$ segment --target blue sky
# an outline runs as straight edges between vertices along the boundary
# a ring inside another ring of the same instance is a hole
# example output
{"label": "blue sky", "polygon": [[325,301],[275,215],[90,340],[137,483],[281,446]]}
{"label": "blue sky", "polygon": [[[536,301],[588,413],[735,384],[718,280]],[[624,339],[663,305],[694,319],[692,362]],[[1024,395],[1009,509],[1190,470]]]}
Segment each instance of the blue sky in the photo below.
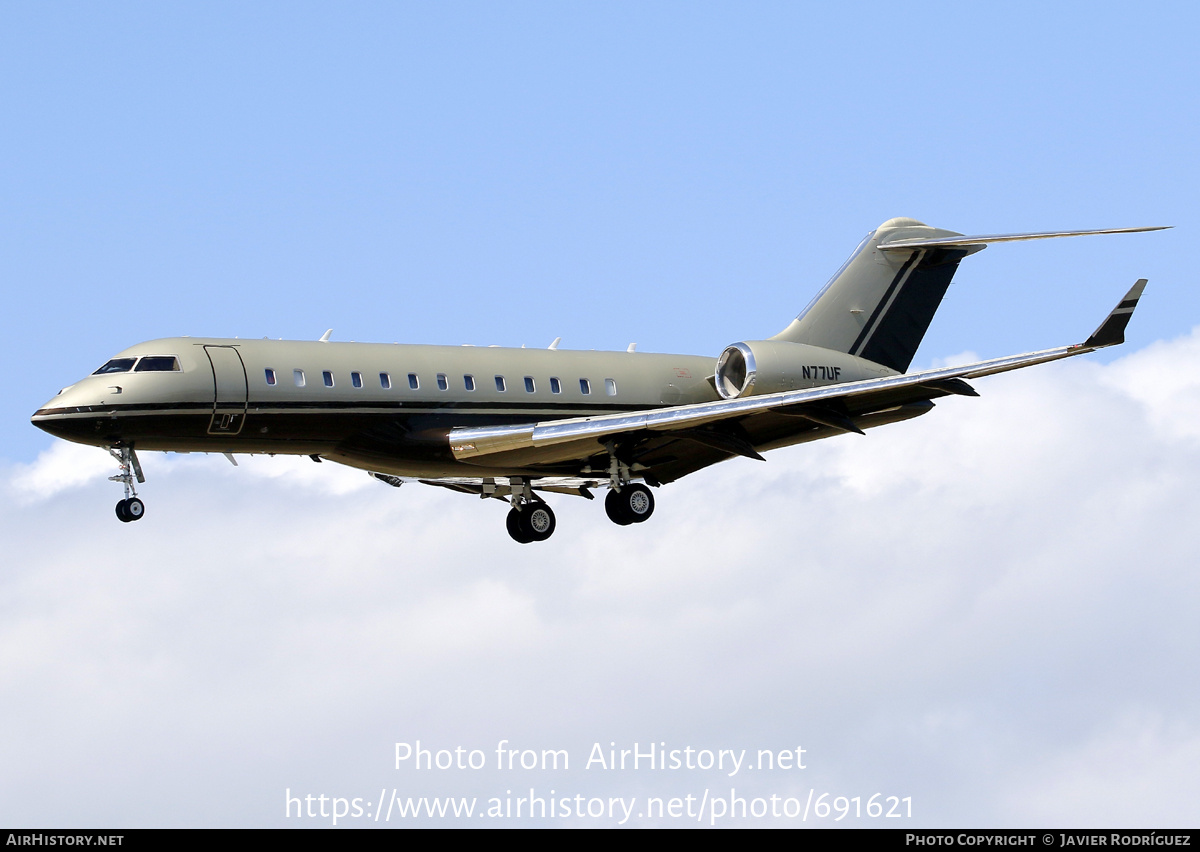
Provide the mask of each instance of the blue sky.
{"label": "blue sky", "polygon": [[[967,349],[991,355],[1063,343],[1092,323],[1135,277],[1150,277],[1153,287],[1133,332],[1143,341],[1186,332],[1199,311],[1183,267],[1196,190],[1193,156],[1196,62],[1188,40],[1194,17],[1182,3],[1109,14],[1085,5],[1013,7],[762,5],[748,9],[706,4],[520,4],[358,5],[349,10],[316,4],[64,5],[8,4],[1,14],[3,246],[0,267],[10,298],[8,352],[37,354],[4,401],[13,424],[68,382],[134,341],[169,335],[317,337],[331,325],[339,339],[544,345],[559,334],[567,347],[716,353],[732,340],[766,336],[783,327],[870,228],[897,214],[968,233],[1153,224],[1175,224],[1173,234],[994,248],[963,270],[922,351],[927,360]],[[15,427],[8,452],[27,460],[50,440]]]}
{"label": "blue sky", "polygon": [[[38,697],[29,707],[59,708],[106,678],[170,719],[129,755],[147,778],[237,785],[196,812],[159,800],[145,781],[107,775],[109,753],[87,742],[141,742],[113,703],[25,720],[29,745],[5,744],[10,767],[58,753],[54,730],[79,730],[80,772],[20,771],[3,780],[25,824],[274,824],[284,786],[377,782],[360,758],[417,729],[450,741],[490,740],[525,725],[542,746],[622,735],[783,746],[801,728],[823,742],[827,777],[864,790],[877,779],[922,792],[925,824],[1103,824],[1084,789],[1107,748],[1127,747],[1129,776],[1145,790],[1174,775],[1170,754],[1200,754],[1195,690],[1160,695],[1137,680],[1139,654],[1183,664],[1196,635],[1168,636],[1149,614],[1158,606],[1189,612],[1192,496],[1186,481],[1129,508],[1129,540],[1154,540],[1139,556],[1165,573],[1140,601],[1101,532],[1121,523],[1111,508],[1200,466],[1186,428],[1200,299],[1193,284],[1197,219],[1197,13],[1191,4],[550,4],[8,4],[0,8],[0,253],[9,390],[2,400],[10,561],[6,683]],[[113,523],[108,470],[35,430],[27,417],[55,392],[133,342],[176,334],[368,340],[604,348],[706,353],[781,330],[872,227],[901,214],[966,233],[1171,224],[1172,232],[995,246],[964,263],[917,357],[918,366],[971,351],[985,358],[1082,340],[1138,276],[1151,280],[1124,347],[995,391],[1015,409],[947,405],[855,460],[843,446],[787,450],[762,469],[736,462],[660,498],[660,527],[623,540],[590,506],[563,507],[553,549],[511,556],[498,512],[452,495],[363,490],[326,465],[258,473],[153,459],[154,494],[137,540]],[[998,612],[990,626],[1074,607],[1080,583],[1066,541],[1086,546],[1104,578],[1041,668],[1016,650],[1008,627],[981,627],[979,660],[961,654],[913,683],[953,691],[990,666],[998,674],[970,699],[935,708],[883,672],[860,639],[932,657],[972,632],[962,612]],[[416,703],[401,686],[344,686],[335,657],[415,635],[428,627],[444,680],[399,650],[391,665],[436,698]],[[1057,720],[1095,699],[1069,673],[1102,670],[1087,654],[1128,600],[1147,634],[1116,655],[1120,684],[1070,735]],[[1148,479],[1087,481],[1103,496],[1052,525],[1061,494],[1136,445]],[[587,663],[612,699],[611,714],[583,710],[589,680],[538,675]],[[334,652],[292,670],[277,637],[327,637]],[[841,559],[820,530],[857,537],[856,512],[874,524],[872,551]],[[746,550],[698,546],[723,523],[754,531]],[[371,733],[347,752],[335,736],[310,738],[323,719]],[[205,715],[166,688],[200,682],[221,712]],[[62,812],[53,802],[103,784],[104,807]],[[456,645],[449,612],[476,614],[485,624]],[[814,598],[813,629],[794,623],[781,602]],[[1031,775],[1021,775],[990,750],[1006,745],[1028,753]],[[783,685],[793,671],[828,692],[826,705]],[[218,569],[199,556],[216,539],[242,555]],[[689,660],[691,641],[744,650],[755,662],[712,646],[709,666]],[[818,645],[865,680],[799,657]],[[787,505],[827,526],[799,525],[804,547],[790,540]],[[470,710],[473,682],[486,682],[496,711]],[[1172,818],[1171,797],[1120,819]],[[187,737],[199,744],[171,770],[163,750]],[[852,630],[860,612],[887,613],[887,590],[901,614]],[[991,450],[1039,463],[1010,469],[979,460]],[[261,537],[274,524],[309,535],[285,546]],[[1035,788],[1072,804],[1046,811],[1019,791]],[[76,525],[79,542],[46,554],[43,542]],[[385,577],[378,625],[359,610]],[[341,684],[342,702],[307,693],[305,682]],[[1047,690],[1045,719],[1012,696]],[[746,701],[725,700],[713,684],[735,677]],[[363,515],[395,530],[374,549]],[[953,486],[938,478],[946,465],[979,477]],[[31,644],[47,680],[15,662]],[[104,612],[127,618],[129,635],[107,633]],[[254,602],[253,615],[230,606],[229,587]],[[228,631],[207,645],[206,612]],[[882,688],[898,697],[863,716]],[[345,522],[353,543],[318,528]],[[294,719],[272,735],[275,706]],[[929,616],[957,628],[922,634]],[[71,623],[101,626],[73,641]],[[754,650],[756,630],[780,642]],[[361,617],[377,632],[346,631]]]}

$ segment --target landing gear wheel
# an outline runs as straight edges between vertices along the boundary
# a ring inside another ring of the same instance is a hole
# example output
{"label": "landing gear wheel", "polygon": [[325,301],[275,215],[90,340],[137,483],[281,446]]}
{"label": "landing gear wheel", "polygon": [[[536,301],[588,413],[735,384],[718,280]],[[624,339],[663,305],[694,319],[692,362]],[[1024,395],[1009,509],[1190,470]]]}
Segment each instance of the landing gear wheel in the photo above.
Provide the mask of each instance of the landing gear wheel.
{"label": "landing gear wheel", "polygon": [[507,516],[506,525],[510,536],[519,543],[529,543],[548,539],[553,533],[556,526],[556,521],[553,511],[545,503],[527,503],[518,508],[513,508]]}
{"label": "landing gear wheel", "polygon": [[553,512],[548,505],[541,503],[527,504],[522,508],[520,522],[523,531],[525,531],[531,541],[544,541],[552,535],[556,526],[556,520]]}
{"label": "landing gear wheel", "polygon": [[624,485],[620,492],[611,489],[605,499],[606,513],[613,522],[622,525],[645,522],[654,511],[654,498],[649,489],[642,485]]}
{"label": "landing gear wheel", "polygon": [[118,502],[115,509],[118,519],[126,523],[139,520],[144,514],[145,510],[143,501],[136,497],[132,497]]}
{"label": "landing gear wheel", "polygon": [[614,490],[610,490],[605,499],[605,510],[610,520],[616,524],[624,526],[633,523],[633,519],[626,515],[622,506],[622,495]]}
{"label": "landing gear wheel", "polygon": [[522,544],[529,543],[534,539],[528,537],[521,523],[521,511],[516,508],[512,508],[508,514],[506,521],[506,526],[510,536],[517,542]]}
{"label": "landing gear wheel", "polygon": [[633,485],[624,487],[622,494],[623,500],[623,507],[633,522],[640,523],[648,520],[654,510],[654,499],[650,490],[642,485]]}
{"label": "landing gear wheel", "polygon": [[141,519],[144,515],[145,510],[143,501],[136,497],[124,501],[126,505],[125,511],[128,516],[130,521],[136,521]]}

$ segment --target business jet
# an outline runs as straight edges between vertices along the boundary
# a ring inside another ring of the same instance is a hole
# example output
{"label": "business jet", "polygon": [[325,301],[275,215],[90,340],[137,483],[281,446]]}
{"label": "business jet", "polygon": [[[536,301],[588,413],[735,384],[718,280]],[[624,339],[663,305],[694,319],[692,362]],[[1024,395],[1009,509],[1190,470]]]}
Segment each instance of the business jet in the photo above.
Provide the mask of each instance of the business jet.
{"label": "business jet", "polygon": [[213,452],[226,454],[291,454],[350,465],[394,487],[413,480],[508,503],[507,532],[519,543],[546,540],[557,524],[545,494],[570,494],[592,499],[595,489],[606,488],[605,513],[619,526],[645,522],[655,510],[652,489],[734,456],[761,460],[768,450],[903,421],[928,413],[941,396],[978,396],[968,380],[1070,357],[1120,343],[1146,281],[1138,280],[1091,336],[1081,343],[959,366],[908,373],[909,365],[962,259],[996,242],[1161,230],[1138,228],[969,236],[894,217],[871,232],[795,320],[771,339],[734,342],[716,357],[597,351],[546,349],[346,343],[313,341],[171,338],[142,343],[120,352],[87,377],[62,390],[31,417],[35,425],[59,438],[108,449],[117,463],[125,495],[115,508],[121,522],[137,521],[146,513],[135,486],[146,481],[137,451]]}

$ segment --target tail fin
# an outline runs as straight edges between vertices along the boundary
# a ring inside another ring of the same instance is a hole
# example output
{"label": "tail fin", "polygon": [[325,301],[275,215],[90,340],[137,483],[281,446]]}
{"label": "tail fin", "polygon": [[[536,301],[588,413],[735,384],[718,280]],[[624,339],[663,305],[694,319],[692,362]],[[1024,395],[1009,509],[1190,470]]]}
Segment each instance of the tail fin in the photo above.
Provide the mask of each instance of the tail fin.
{"label": "tail fin", "polygon": [[[983,244],[929,245],[928,241],[963,236],[955,232],[937,229],[910,218],[892,218],[871,232],[800,315],[772,340],[802,343],[852,354],[905,373],[963,257],[985,248]],[[894,245],[880,250],[880,244],[912,241],[919,244],[909,248]]]}

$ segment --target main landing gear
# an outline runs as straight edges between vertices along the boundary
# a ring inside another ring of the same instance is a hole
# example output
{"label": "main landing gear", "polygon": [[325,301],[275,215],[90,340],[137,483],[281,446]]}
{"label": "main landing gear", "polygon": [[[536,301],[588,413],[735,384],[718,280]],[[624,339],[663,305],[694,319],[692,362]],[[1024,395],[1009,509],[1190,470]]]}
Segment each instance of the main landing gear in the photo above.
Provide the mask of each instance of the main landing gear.
{"label": "main landing gear", "polygon": [[115,449],[110,448],[109,452],[117,461],[120,467],[120,474],[109,477],[110,481],[120,482],[124,485],[125,498],[117,503],[115,509],[118,519],[126,523],[139,520],[143,517],[145,510],[144,502],[137,497],[134,482],[145,483],[145,478],[133,447],[122,446]]}
{"label": "main landing gear", "polygon": [[555,516],[549,505],[534,496],[530,484],[514,476],[510,481],[512,506],[506,520],[507,531],[514,540],[522,544],[547,540],[553,533],[556,526]]}
{"label": "main landing gear", "polygon": [[654,499],[650,490],[642,484],[625,484],[618,490],[614,488],[610,490],[605,499],[605,509],[608,516],[614,523],[622,526],[646,521],[654,511]]}
{"label": "main landing gear", "polygon": [[623,526],[648,520],[654,509],[654,497],[647,486],[630,483],[630,469],[628,464],[620,460],[615,444],[611,441],[606,444],[609,456],[609,491],[605,500],[605,509],[608,516],[614,523]]}
{"label": "main landing gear", "polygon": [[547,504],[540,502],[530,502],[511,509],[507,517],[506,523],[509,534],[516,541],[521,544],[546,540],[551,536],[556,526],[556,520],[553,511]]}
{"label": "main landing gear", "polygon": [[[623,526],[648,521],[654,510],[655,500],[647,485],[632,482],[629,464],[619,459],[614,445],[611,441],[607,446],[609,456],[608,483],[609,491],[604,502],[607,515],[615,523]],[[524,544],[548,539],[553,533],[556,525],[555,516],[550,506],[534,495],[529,482],[519,477],[511,477],[509,481],[511,507],[506,522],[508,532],[515,541]],[[592,495],[585,486],[575,491],[590,500]],[[480,496],[497,496],[493,482],[490,491],[484,490]],[[592,487],[600,482],[590,482]]]}

